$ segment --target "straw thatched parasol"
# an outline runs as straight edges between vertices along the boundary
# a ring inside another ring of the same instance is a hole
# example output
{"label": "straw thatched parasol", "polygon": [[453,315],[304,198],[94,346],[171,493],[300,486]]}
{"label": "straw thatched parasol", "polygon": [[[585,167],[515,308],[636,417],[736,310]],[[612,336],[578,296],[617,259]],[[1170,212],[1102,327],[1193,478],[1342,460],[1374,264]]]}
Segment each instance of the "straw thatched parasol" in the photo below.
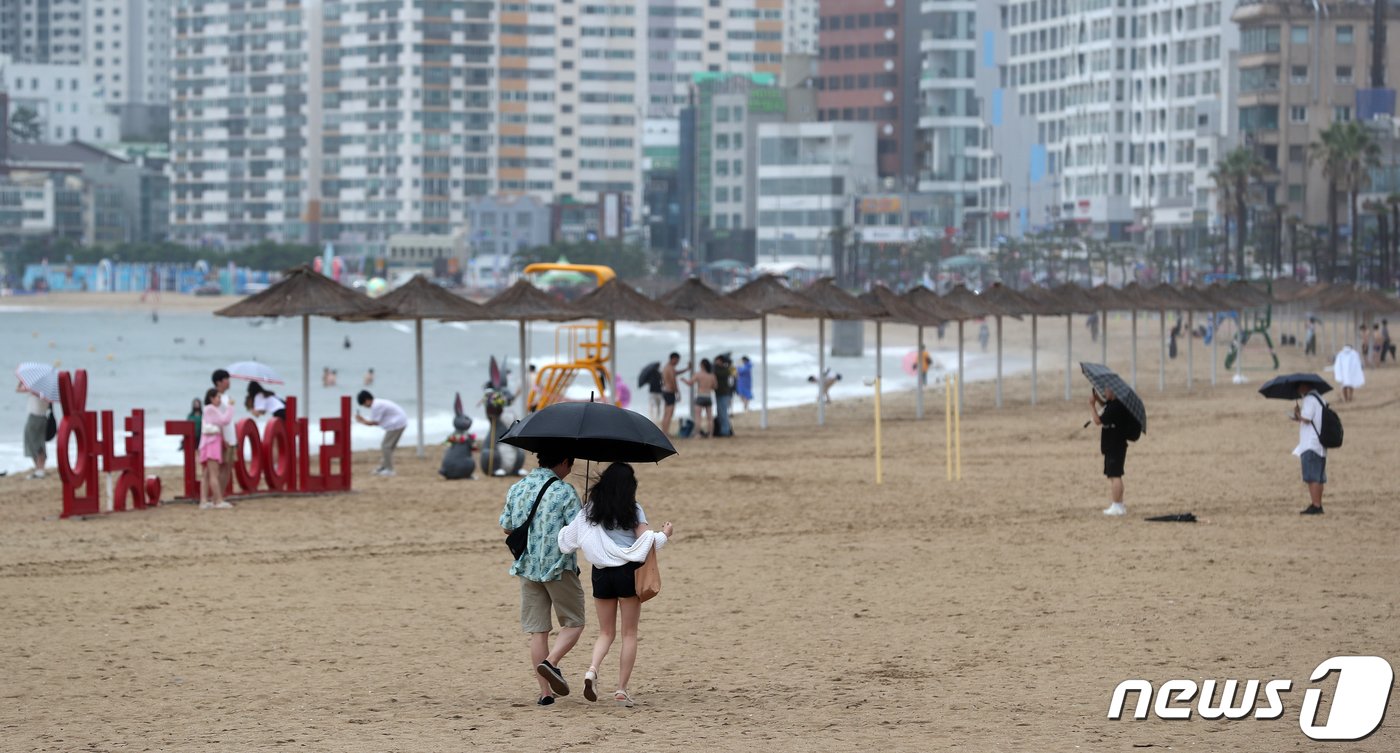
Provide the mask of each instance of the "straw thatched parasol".
{"label": "straw thatched parasol", "polygon": [[1137,304],[1135,300],[1123,295],[1121,291],[1105,283],[1086,290],[1085,295],[1095,304],[1100,315],[1100,325],[1101,363],[1108,364],[1108,318],[1107,314],[1111,311],[1134,311]]}
{"label": "straw thatched parasol", "polygon": [[937,295],[934,291],[922,286],[917,286],[904,294],[904,298],[913,305],[944,322],[955,321],[958,326],[958,385],[959,411],[962,407],[962,379],[964,371],[964,323],[966,319],[975,318],[981,315],[967,310],[957,305],[944,296]]}
{"label": "straw thatched parasol", "polygon": [[696,324],[698,320],[740,320],[758,318],[759,314],[744,307],[715,291],[698,278],[692,277],[657,298],[657,302],[673,311],[688,322],[689,336],[689,357],[692,365],[696,358]]}
{"label": "straw thatched parasol", "polygon": [[424,418],[425,402],[423,380],[423,319],[464,321],[487,320],[493,318],[483,306],[450,292],[421,275],[415,275],[406,283],[378,299],[378,303],[389,313],[373,317],[354,316],[340,318],[349,321],[365,321],[370,318],[413,321],[415,326],[415,351],[417,414],[417,457],[424,457]]}
{"label": "straw thatched parasol", "polygon": [[639,292],[615,277],[574,302],[575,308],[584,315],[609,322],[609,349],[611,364],[612,380],[610,385],[613,405],[619,404],[616,326],[617,321],[651,322],[674,320],[682,318],[673,311]]}
{"label": "straw thatched parasol", "polygon": [[1060,304],[1049,289],[1034,284],[1022,291],[1011,291],[1019,301],[1024,313],[1029,313],[1031,317],[1032,345],[1031,360],[1031,388],[1030,399],[1032,406],[1038,403],[1038,320],[1040,316],[1059,316],[1063,314]]}
{"label": "straw thatched parasol", "polygon": [[851,321],[877,319],[877,375],[880,370],[878,361],[882,343],[882,325],[878,320],[882,310],[866,303],[836,286],[832,278],[826,277],[817,280],[800,294],[810,300],[822,310],[818,318],[818,339],[819,355],[818,372],[817,419],[818,425],[824,425],[825,413],[825,402],[823,398],[825,391],[825,328],[827,319]]}
{"label": "straw thatched parasol", "polygon": [[[1147,288],[1133,280],[1118,291],[1120,297],[1133,302],[1131,313],[1131,353],[1130,384],[1136,391],[1137,387],[1138,337],[1138,310],[1155,310],[1164,311],[1168,307],[1165,300],[1160,300],[1152,295]],[[1162,328],[1161,355],[1159,381],[1159,391],[1165,389],[1165,313],[1158,320]]]}
{"label": "straw thatched parasol", "polygon": [[571,304],[557,299],[538,289],[522,276],[511,286],[486,302],[483,306],[495,320],[514,320],[518,322],[520,358],[521,394],[526,396],[522,411],[529,412],[529,394],[530,390],[526,332],[528,321],[566,321],[584,318]]}
{"label": "straw thatched parasol", "polygon": [[747,283],[725,297],[747,309],[759,314],[761,325],[761,405],[760,428],[768,428],[768,409],[767,390],[768,380],[767,357],[767,315],[777,315],[795,318],[815,318],[822,314],[820,307],[810,300],[789,289],[774,275],[763,275]]}
{"label": "straw thatched parasol", "polygon": [[1072,399],[1073,349],[1073,314],[1095,314],[1099,310],[1097,304],[1082,286],[1072,283],[1063,283],[1053,288],[1049,289],[1039,296],[1047,306],[1066,317],[1066,365],[1064,377],[1064,398],[1067,402]]}
{"label": "straw thatched parasol", "polygon": [[261,292],[225,308],[215,311],[215,315],[234,318],[301,317],[303,342],[302,357],[303,372],[301,406],[303,415],[310,416],[310,395],[309,320],[312,316],[335,317],[366,316],[371,317],[386,313],[381,305],[363,295],[350,290],[316,272],[307,264],[288,271],[283,279]]}
{"label": "straw thatched parasol", "polygon": [[[1038,305],[998,281],[980,293],[978,297],[994,310],[997,327],[997,356],[996,407],[1001,408],[1003,404],[1002,386],[1003,382],[1003,316],[1012,316],[1018,319],[1027,314],[1032,315],[1032,341],[1033,385],[1034,383],[1036,339],[1038,332],[1037,314],[1040,309]],[[1034,385],[1032,391],[1034,395]]]}
{"label": "straw thatched parasol", "polygon": [[[1014,305],[1009,298],[1003,293],[995,297],[989,297],[974,293],[961,284],[954,287],[943,297],[943,301],[968,313],[973,318],[996,317],[998,326],[997,396],[996,407],[1001,408],[1001,350],[1001,325],[1003,316],[1013,316],[1020,319],[1019,304]],[[965,338],[964,325],[965,319],[960,319],[958,329],[959,353],[958,362],[959,398],[961,402],[964,371]]]}

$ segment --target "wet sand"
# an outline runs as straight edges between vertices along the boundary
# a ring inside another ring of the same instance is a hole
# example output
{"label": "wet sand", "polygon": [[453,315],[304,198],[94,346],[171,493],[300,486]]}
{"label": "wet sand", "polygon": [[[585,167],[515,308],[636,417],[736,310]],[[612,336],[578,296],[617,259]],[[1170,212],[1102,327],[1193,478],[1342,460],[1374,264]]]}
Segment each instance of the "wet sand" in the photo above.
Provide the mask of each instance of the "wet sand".
{"label": "wet sand", "polygon": [[[440,447],[420,461],[401,448],[398,478],[373,477],[374,455],[356,456],[356,493],[339,497],[254,499],[225,514],[180,505],[83,521],[59,521],[59,481],[0,480],[0,631],[9,645],[0,655],[7,713],[0,718],[0,749],[56,751],[87,749],[384,751],[561,749],[602,745],[642,750],[1134,750],[1316,750],[1297,726],[1311,669],[1332,655],[1369,654],[1400,659],[1395,607],[1400,600],[1400,520],[1393,503],[1400,448],[1393,440],[1400,369],[1372,370],[1355,403],[1340,406],[1347,444],[1332,457],[1325,516],[1306,518],[1288,404],[1254,394],[1266,373],[1250,371],[1251,384],[1209,386],[1204,352],[1198,349],[1195,391],[1185,392],[1184,356],[1169,364],[1166,393],[1156,392],[1156,340],[1142,336],[1138,383],[1150,413],[1149,432],[1128,452],[1128,518],[1105,519],[1106,489],[1082,377],[1073,376],[1074,400],[1063,401],[1062,352],[1046,350],[1038,406],[1027,405],[1028,376],[1008,380],[1004,410],[994,410],[992,384],[970,385],[963,423],[963,482],[946,482],[941,393],[928,393],[929,418],[915,421],[912,395],[885,396],[884,485],[873,485],[870,401],[837,403],[819,430],[811,407],[774,411],[771,429],[759,432],[755,413],[738,416],[733,440],[686,440],[679,456],[640,471],[642,501],[653,521],[674,520],[678,535],[662,556],[664,592],[644,608],[632,710],[584,702],[579,689],[552,708],[538,708],[497,516],[510,478],[446,483],[435,476]],[[1116,683],[1135,679],[1292,679],[1283,717],[1272,721],[1111,721],[1105,715]],[[1394,697],[1386,727],[1348,751],[1394,750],[1400,742]],[[578,687],[596,631],[591,624],[563,667]],[[1112,365],[1127,372],[1126,329],[1114,319]],[[1196,524],[1143,522],[1144,516],[1190,511],[1202,519]],[[1284,371],[1322,369],[1286,348]],[[604,692],[616,686],[616,647],[600,678]],[[1063,320],[1049,320],[1041,333],[1064,332]],[[177,487],[177,472],[162,469],[166,489]]]}

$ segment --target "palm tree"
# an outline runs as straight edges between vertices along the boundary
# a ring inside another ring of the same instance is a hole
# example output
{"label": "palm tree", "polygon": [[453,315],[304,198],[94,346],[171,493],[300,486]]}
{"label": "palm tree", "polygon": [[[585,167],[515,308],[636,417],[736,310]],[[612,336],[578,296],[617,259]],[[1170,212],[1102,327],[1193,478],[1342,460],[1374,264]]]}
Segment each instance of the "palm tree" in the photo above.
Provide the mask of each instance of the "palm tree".
{"label": "palm tree", "polygon": [[1247,277],[1244,260],[1244,252],[1247,234],[1249,187],[1251,181],[1262,177],[1265,166],[1248,147],[1239,147],[1224,156],[1210,175],[1219,192],[1222,214],[1234,213],[1236,228],[1236,273],[1242,277]]}
{"label": "palm tree", "polygon": [[1338,191],[1347,192],[1349,200],[1351,236],[1351,259],[1354,269],[1359,270],[1358,198],[1360,193],[1370,184],[1370,169],[1379,164],[1381,150],[1366,126],[1356,121],[1347,121],[1332,124],[1320,134],[1321,141],[1311,146],[1312,156],[1321,162],[1324,174],[1328,180],[1328,206],[1332,278],[1335,274],[1339,245],[1336,195]]}

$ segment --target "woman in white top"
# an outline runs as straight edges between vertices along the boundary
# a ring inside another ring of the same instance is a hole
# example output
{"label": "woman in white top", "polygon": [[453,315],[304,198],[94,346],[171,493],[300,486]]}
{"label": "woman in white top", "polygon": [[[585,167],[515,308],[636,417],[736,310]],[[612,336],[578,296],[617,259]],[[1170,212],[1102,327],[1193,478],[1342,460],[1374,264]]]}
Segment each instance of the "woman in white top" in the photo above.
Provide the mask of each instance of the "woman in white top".
{"label": "woman in white top", "polygon": [[592,584],[600,630],[592,653],[592,663],[585,675],[584,697],[595,702],[598,667],[605,658],[615,638],[619,611],[621,615],[622,633],[618,686],[614,699],[620,706],[631,707],[634,701],[626,689],[635,663],[641,602],[636,595],[634,574],[653,547],[662,548],[673,531],[669,521],[657,532],[650,530],[641,506],[636,502],[637,481],[632,467],[625,463],[612,463],[589,492],[589,503],[558,536],[560,549],[567,554],[581,548],[592,566]]}
{"label": "woman in white top", "polygon": [[24,453],[34,461],[34,470],[28,477],[32,479],[45,478],[47,430],[47,418],[51,402],[30,390],[20,383],[15,391],[27,394],[27,416],[23,432]]}
{"label": "woman in white top", "polygon": [[285,417],[285,402],[273,392],[264,388],[259,382],[250,382],[247,393],[245,405],[251,415],[259,418],[268,415],[281,419]]}

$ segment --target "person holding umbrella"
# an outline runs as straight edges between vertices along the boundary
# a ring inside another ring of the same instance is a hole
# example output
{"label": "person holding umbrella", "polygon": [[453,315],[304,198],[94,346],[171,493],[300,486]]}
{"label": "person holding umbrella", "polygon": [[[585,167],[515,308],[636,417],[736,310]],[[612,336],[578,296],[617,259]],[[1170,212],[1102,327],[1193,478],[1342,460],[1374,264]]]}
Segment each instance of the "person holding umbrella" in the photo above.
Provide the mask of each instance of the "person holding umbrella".
{"label": "person holding umbrella", "polygon": [[[536,575],[534,563],[520,565],[533,556],[549,566],[537,574],[567,581],[548,594],[550,598],[567,598],[566,607],[555,606],[564,626],[552,652],[546,656],[549,625],[547,605],[540,611],[544,619],[526,624],[526,599],[539,600],[538,589],[522,577],[522,623],[531,635],[531,654],[538,672],[555,694],[566,695],[569,688],[557,663],[578,640],[583,624],[583,597],[570,541],[560,534],[579,512],[578,498],[569,484],[557,484],[570,500],[557,500],[548,509],[565,517],[550,516],[543,524],[538,516],[546,510],[545,501],[553,493],[546,485],[568,473],[575,458],[614,464],[599,482],[601,491],[585,496],[604,505],[593,510],[604,517],[603,529],[591,532],[626,541],[628,534],[637,538],[629,547],[612,540],[612,548],[648,554],[652,544],[662,541],[644,529],[645,519],[635,501],[635,475],[625,484],[628,471],[615,464],[659,461],[677,452],[661,428],[642,415],[607,403],[566,402],[553,404],[512,425],[500,441],[538,454],[542,466],[511,489],[500,523],[509,532],[526,521],[531,498],[542,500],[530,530],[530,545],[511,573]],[[629,653],[627,635],[641,606],[635,592],[626,594],[626,572],[602,573],[603,591],[595,569],[595,598],[606,596],[611,604],[600,603],[600,620],[609,607],[622,610],[624,639],[623,656],[625,672],[619,679],[619,691],[615,698],[624,707],[632,704],[625,686],[636,651]],[[596,665],[606,654],[595,646],[594,665],[585,677],[585,697],[596,699]],[[596,566],[621,568],[630,557],[592,559],[589,548],[584,549]],[[541,705],[553,703],[553,696],[541,695]],[[588,516],[581,516],[578,527],[587,527]],[[577,609],[575,620],[567,614],[565,609]],[[636,602],[635,613],[625,605],[626,601]],[[546,531],[552,538],[541,540]],[[545,466],[554,460],[559,466]]]}
{"label": "person holding umbrella", "polygon": [[[1300,373],[1277,377],[1264,384],[1259,391],[1265,398],[1282,399],[1293,399],[1297,401],[1290,416],[1291,420],[1299,424],[1299,441],[1292,454],[1300,459],[1303,481],[1308,489],[1310,504],[1300,512],[1305,515],[1318,515],[1324,513],[1322,501],[1326,479],[1327,446],[1323,438],[1326,433],[1324,415],[1327,411],[1327,402],[1320,396],[1333,388],[1317,374]],[[1333,446],[1341,445],[1339,437]]]}
{"label": "person holding umbrella", "polygon": [[25,456],[31,458],[35,469],[29,474],[28,479],[41,479],[46,477],[46,444],[49,439],[48,426],[51,419],[52,403],[57,400],[57,370],[50,366],[34,363],[24,363],[16,371],[18,382],[15,392],[27,395],[27,414],[22,436]]}
{"label": "person holding umbrella", "polygon": [[1102,512],[1109,516],[1124,516],[1127,512],[1123,500],[1125,491],[1123,479],[1128,442],[1137,440],[1146,427],[1146,414],[1139,397],[1118,375],[1102,365],[1082,363],[1081,368],[1094,386],[1090,401],[1091,422],[1101,427],[1100,450],[1104,457],[1104,473],[1110,484],[1111,505]]}
{"label": "person holding umbrella", "polygon": [[[585,605],[575,554],[559,551],[558,534],[581,509],[579,495],[572,485],[563,480],[573,469],[575,459],[547,450],[536,453],[540,466],[509,488],[499,523],[507,534],[522,526],[530,526],[527,549],[512,565],[509,572],[521,580],[520,618],[523,631],[530,635],[529,648],[531,664],[535,667],[540,691],[537,705],[553,705],[556,695],[569,695],[570,689],[558,665],[580,638],[585,624]],[[552,629],[551,609],[557,616],[561,626],[552,651],[547,640]]]}

